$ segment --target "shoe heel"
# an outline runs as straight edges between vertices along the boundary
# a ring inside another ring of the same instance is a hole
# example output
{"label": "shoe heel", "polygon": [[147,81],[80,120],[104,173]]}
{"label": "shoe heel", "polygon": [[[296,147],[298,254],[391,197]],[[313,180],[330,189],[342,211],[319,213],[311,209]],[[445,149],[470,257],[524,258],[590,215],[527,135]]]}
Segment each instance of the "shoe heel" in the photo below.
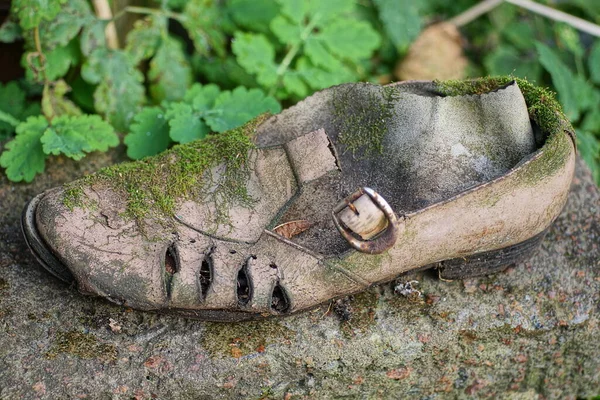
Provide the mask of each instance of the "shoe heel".
{"label": "shoe heel", "polygon": [[439,275],[440,279],[447,280],[453,280],[488,275],[500,272],[512,265],[526,260],[531,257],[545,236],[548,230],[546,230],[529,239],[520,243],[501,249],[470,255],[463,258],[457,258],[443,261],[438,263]]}

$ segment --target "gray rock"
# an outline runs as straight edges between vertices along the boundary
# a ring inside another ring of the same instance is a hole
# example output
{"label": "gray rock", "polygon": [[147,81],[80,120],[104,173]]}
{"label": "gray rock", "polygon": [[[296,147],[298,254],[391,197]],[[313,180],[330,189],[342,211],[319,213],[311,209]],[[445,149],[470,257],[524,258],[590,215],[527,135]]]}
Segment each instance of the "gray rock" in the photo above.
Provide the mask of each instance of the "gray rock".
{"label": "gray rock", "polygon": [[[18,226],[23,203],[39,192],[115,161],[106,155],[95,155],[78,165],[62,159],[51,159],[48,172],[30,185],[16,185],[0,179],[0,399],[67,398],[116,399],[291,398],[410,398],[422,399],[451,398],[585,398],[600,394],[600,246],[600,194],[585,166],[580,161],[568,204],[533,258],[498,275],[464,281],[442,282],[431,272],[417,273],[317,310],[284,319],[253,323],[217,324],[134,311],[80,295],[45,272],[29,254]],[[394,287],[410,280],[416,290],[406,295],[394,294]]]}

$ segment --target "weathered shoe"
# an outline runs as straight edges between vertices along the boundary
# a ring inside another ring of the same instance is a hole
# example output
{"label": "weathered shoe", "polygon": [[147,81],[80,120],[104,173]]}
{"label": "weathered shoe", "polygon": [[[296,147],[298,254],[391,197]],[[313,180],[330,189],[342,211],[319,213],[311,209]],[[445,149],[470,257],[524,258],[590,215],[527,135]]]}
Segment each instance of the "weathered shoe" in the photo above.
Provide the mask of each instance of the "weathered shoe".
{"label": "weathered shoe", "polygon": [[459,82],[408,82],[383,87],[369,84],[347,84],[323,90],[276,116],[260,118],[238,129],[172,149],[157,156],[112,167],[37,196],[26,206],[22,221],[26,241],[42,265],[60,279],[75,283],[82,293],[96,295],[134,308],[167,312],[209,320],[234,321],[290,314],[392,279],[405,272],[426,267],[439,267],[441,276],[449,279],[497,272],[525,256],[536,246],[565,204],[574,169],[575,148],[573,131],[551,94],[526,82],[505,77]]}

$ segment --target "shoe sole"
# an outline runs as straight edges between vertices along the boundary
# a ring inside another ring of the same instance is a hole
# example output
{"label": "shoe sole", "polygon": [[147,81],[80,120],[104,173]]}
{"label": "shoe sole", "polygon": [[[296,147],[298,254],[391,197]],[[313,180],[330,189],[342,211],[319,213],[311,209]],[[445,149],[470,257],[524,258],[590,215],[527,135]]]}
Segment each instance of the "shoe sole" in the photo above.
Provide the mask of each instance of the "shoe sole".
{"label": "shoe sole", "polygon": [[[445,280],[463,279],[480,276],[488,275],[500,272],[513,265],[528,259],[535,252],[548,231],[548,229],[520,243],[500,249],[447,260],[417,269],[422,270],[438,267],[440,279]],[[39,233],[36,226],[36,210],[45,193],[43,193],[31,199],[24,209],[21,219],[21,226],[27,245],[39,263],[54,276],[64,282],[71,284],[75,282],[74,277],[68,269],[60,260],[58,256],[51,251]],[[231,310],[202,310],[168,309],[156,310],[161,313],[174,314],[190,318],[214,321],[226,321],[231,322],[260,319],[264,316]]]}

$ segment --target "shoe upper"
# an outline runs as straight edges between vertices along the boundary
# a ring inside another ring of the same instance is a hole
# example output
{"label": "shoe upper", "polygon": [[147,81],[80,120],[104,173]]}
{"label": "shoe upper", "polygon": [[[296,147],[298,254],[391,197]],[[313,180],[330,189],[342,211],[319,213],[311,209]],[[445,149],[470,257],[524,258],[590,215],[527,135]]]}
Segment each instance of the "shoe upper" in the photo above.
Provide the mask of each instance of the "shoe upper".
{"label": "shoe upper", "polygon": [[[574,147],[569,127],[559,111],[541,109],[528,91],[525,98],[516,82],[507,81],[480,94],[446,95],[441,84],[427,82],[392,85],[348,84],[324,90],[281,113],[246,129],[253,148],[221,148],[225,161],[209,163],[186,192],[167,197],[164,192],[188,170],[165,176],[186,152],[176,151],[129,165],[124,171],[136,177],[137,186],[126,180],[114,185],[115,169],[47,193],[36,207],[36,229],[50,249],[72,272],[80,290],[140,309],[171,309],[186,315],[212,319],[228,319],[220,312],[225,309],[233,319],[293,312],[313,306],[334,297],[355,292],[374,283],[392,279],[404,271],[439,261],[517,244],[545,230],[563,208],[574,167]],[[393,246],[377,255],[355,251],[337,229],[331,213],[335,209],[343,227],[362,244],[379,240],[385,230],[396,229]],[[374,189],[399,218],[393,221],[365,194],[344,205],[343,200],[365,186]],[[309,228],[286,239],[274,227],[291,222]],[[140,192],[149,212],[132,217],[127,211]],[[66,200],[75,186],[78,200],[74,207]],[[540,113],[555,122],[543,126]],[[168,202],[172,212],[156,206]]]}

